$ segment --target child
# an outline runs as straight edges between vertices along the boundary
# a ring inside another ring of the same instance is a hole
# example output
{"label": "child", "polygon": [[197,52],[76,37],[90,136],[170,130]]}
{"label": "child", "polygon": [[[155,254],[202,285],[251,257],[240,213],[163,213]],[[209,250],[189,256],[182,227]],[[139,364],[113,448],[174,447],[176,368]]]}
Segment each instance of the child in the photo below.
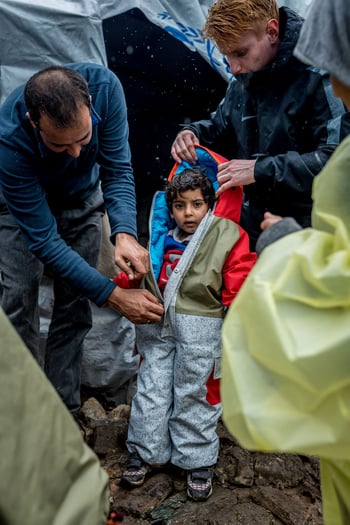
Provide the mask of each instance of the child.
{"label": "child", "polygon": [[[234,298],[256,259],[255,253],[250,253],[248,236],[237,224],[241,208],[242,188],[229,189],[219,200],[214,211],[215,193],[212,182],[199,168],[183,168],[183,162],[163,193],[156,194],[151,216],[150,247],[152,270],[144,279],[143,286],[152,291],[164,304],[164,317],[160,323],[136,325],[138,351],[141,357],[137,389],[132,405],[127,444],[129,459],[121,481],[130,488],[141,485],[151,466],[169,463],[187,471],[187,493],[195,501],[206,500],[212,492],[212,474],[218,455],[219,443],[216,428],[221,412],[219,385],[221,354],[221,327],[226,309]],[[165,200],[171,216],[159,212]],[[215,179],[217,167],[217,162],[210,175]],[[207,150],[199,148],[201,154],[208,155]]]}

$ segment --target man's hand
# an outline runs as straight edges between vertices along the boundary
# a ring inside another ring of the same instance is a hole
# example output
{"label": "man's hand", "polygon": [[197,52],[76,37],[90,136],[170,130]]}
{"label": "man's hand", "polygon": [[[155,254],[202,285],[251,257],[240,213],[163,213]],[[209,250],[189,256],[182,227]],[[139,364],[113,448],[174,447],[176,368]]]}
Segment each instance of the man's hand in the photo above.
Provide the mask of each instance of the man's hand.
{"label": "man's hand", "polygon": [[117,286],[107,300],[107,305],[115,309],[132,322],[136,324],[159,322],[160,321],[164,311],[163,307],[155,296],[147,290],[139,289],[124,289]]}
{"label": "man's hand", "polygon": [[251,184],[255,182],[254,173],[254,167],[257,160],[248,160],[234,159],[224,163],[219,164],[217,178],[220,187],[217,192],[217,197],[226,190],[236,186]]}
{"label": "man's hand", "polygon": [[264,219],[261,223],[260,226],[262,230],[266,230],[267,229],[274,224],[282,220],[282,217],[277,215],[275,215],[269,212],[265,212],[264,215]]}
{"label": "man's hand", "polygon": [[148,272],[150,264],[149,261],[149,254],[147,250],[139,244],[133,236],[125,233],[120,233],[116,235],[115,248],[115,262],[119,268],[127,274],[130,280],[136,279],[140,280]]}
{"label": "man's hand", "polygon": [[198,159],[197,154],[194,146],[199,144],[199,140],[193,132],[189,130],[184,130],[178,133],[172,145],[171,150],[171,154],[174,160],[180,164],[183,160],[187,161],[192,164],[196,163]]}

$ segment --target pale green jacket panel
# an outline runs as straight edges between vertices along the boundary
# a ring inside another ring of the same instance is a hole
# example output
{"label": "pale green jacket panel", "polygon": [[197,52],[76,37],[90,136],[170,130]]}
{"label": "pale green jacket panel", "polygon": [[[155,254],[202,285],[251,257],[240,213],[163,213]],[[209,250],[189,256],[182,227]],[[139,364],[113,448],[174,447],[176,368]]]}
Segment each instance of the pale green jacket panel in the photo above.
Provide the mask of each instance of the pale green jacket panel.
{"label": "pale green jacket panel", "polygon": [[108,511],[108,476],[102,468],[96,455],[84,442],[77,425],[40,368],[13,328],[3,312],[0,308],[0,411],[1,415],[0,436],[1,473],[0,480],[0,522],[9,525],[18,525],[22,523],[26,525],[101,525],[106,522]]}
{"label": "pale green jacket panel", "polygon": [[[240,236],[239,228],[236,223],[228,219],[210,214],[209,226],[205,229],[197,243],[193,257],[189,262],[176,295],[176,312],[185,314],[221,318],[226,314],[222,301],[221,293],[223,286],[223,270],[225,262],[232,251]],[[150,270],[142,285],[156,295],[161,297],[158,286],[155,281],[152,270]],[[181,255],[184,261],[188,255],[188,251]]]}

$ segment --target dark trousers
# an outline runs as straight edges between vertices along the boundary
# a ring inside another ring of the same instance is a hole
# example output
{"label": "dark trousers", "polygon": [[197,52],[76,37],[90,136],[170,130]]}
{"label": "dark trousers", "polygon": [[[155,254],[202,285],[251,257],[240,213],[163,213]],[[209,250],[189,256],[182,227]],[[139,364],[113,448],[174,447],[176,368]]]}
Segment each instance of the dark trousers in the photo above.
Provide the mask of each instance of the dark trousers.
{"label": "dark trousers", "polygon": [[[4,204],[0,202],[0,304],[6,314],[30,351],[38,360],[40,353],[40,322],[38,301],[39,287],[45,267],[28,249],[20,230]],[[80,380],[83,339],[93,325],[89,301],[69,283],[58,276],[53,275],[54,305],[46,344],[44,369],[47,376],[70,411],[74,412],[80,408]],[[96,192],[77,208],[54,211],[60,235],[72,249],[79,253],[90,265],[96,266],[100,247],[102,217],[104,212],[101,192]]]}

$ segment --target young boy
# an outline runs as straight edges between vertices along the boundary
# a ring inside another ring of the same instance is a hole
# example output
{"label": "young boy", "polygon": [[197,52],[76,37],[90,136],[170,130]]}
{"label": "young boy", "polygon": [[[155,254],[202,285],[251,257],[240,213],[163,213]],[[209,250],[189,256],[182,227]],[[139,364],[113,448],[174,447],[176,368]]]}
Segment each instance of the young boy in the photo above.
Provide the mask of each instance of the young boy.
{"label": "young boy", "polygon": [[[187,472],[187,494],[196,501],[205,500],[211,495],[213,468],[217,460],[219,444],[216,428],[221,412],[219,385],[221,354],[221,328],[226,309],[231,303],[256,260],[256,254],[250,252],[248,236],[238,225],[242,196],[242,188],[229,189],[220,199],[213,212],[215,191],[209,178],[198,168],[185,168],[174,176],[164,192],[156,195],[151,216],[150,247],[152,268],[142,285],[157,295],[164,304],[164,317],[160,323],[137,325],[137,345],[141,358],[137,389],[132,405],[127,444],[129,460],[121,482],[130,488],[141,485],[152,465],[171,463]],[[165,201],[169,210],[164,217],[159,211]],[[215,178],[217,172],[210,174]]]}

